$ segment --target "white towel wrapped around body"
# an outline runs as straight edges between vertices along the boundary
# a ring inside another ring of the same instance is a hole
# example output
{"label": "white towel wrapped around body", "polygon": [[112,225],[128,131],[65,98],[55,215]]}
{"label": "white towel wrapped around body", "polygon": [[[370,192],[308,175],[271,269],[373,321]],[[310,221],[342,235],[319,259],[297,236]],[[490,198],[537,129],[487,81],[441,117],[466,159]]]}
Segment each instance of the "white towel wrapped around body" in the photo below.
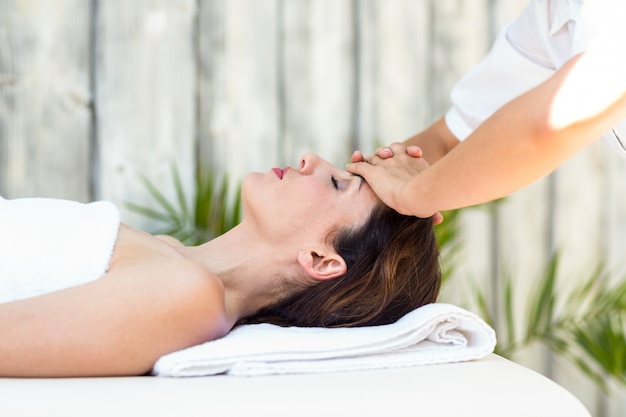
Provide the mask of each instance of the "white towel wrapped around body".
{"label": "white towel wrapped around body", "polygon": [[105,273],[108,267],[119,229],[120,215],[118,208],[110,202],[101,201],[87,204],[66,200],[46,198],[28,198],[7,200],[0,197],[0,303],[26,298],[84,283],[97,279]]}
{"label": "white towel wrapped around body", "polygon": [[396,322],[387,325],[351,328],[319,328],[281,327],[270,324],[258,324],[240,325],[223,338],[164,355],[156,362],[153,369],[153,375],[178,377],[211,375],[226,373],[231,375],[246,376],[280,374],[331,372],[436,364],[479,359],[494,351],[496,342],[495,331],[477,315],[457,306],[443,303],[436,303],[423,306],[407,314]]}

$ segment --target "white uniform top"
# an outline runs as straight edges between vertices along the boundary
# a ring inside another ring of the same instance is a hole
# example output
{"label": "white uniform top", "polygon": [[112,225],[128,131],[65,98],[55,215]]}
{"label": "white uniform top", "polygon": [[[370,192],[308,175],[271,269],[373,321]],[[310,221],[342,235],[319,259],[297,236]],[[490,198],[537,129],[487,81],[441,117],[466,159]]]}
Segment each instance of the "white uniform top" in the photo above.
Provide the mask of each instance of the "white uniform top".
{"label": "white uniform top", "polygon": [[[463,140],[488,117],[504,104],[546,80],[572,57],[586,50],[595,43],[601,44],[603,53],[607,54],[626,78],[626,38],[624,28],[626,24],[626,0],[532,0],[517,19],[508,25],[501,31],[488,55],[456,84],[451,93],[452,106],[445,116],[446,125],[459,140]],[[626,119],[604,136],[610,146],[626,158]],[[597,79],[584,82],[602,82]]]}

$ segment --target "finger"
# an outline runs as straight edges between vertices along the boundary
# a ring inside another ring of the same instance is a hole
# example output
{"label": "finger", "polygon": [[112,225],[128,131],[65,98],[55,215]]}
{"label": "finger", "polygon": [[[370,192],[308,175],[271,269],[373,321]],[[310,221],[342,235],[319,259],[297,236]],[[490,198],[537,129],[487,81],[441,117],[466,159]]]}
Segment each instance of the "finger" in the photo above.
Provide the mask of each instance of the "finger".
{"label": "finger", "polygon": [[376,150],[375,154],[382,159],[387,159],[394,156],[394,152],[388,147],[381,147]]}
{"label": "finger", "polygon": [[406,147],[403,143],[399,142],[395,142],[391,144],[390,143],[389,147],[394,154],[398,154],[405,153],[406,151]]}
{"label": "finger", "polygon": [[366,162],[357,162],[355,163],[350,163],[346,165],[346,170],[352,173],[363,177],[367,181],[368,174],[371,172],[369,171],[375,167]]}
{"label": "finger", "polygon": [[352,155],[351,160],[352,163],[360,162],[364,162],[365,161],[365,157],[364,156],[359,150],[355,150]]}
{"label": "finger", "polygon": [[433,225],[438,225],[442,223],[444,219],[443,215],[439,212],[437,212],[433,215],[432,220],[433,218]]}
{"label": "finger", "polygon": [[411,145],[413,146],[408,146],[406,149],[406,153],[411,156],[417,158],[422,157],[423,153],[421,148],[417,146]]}

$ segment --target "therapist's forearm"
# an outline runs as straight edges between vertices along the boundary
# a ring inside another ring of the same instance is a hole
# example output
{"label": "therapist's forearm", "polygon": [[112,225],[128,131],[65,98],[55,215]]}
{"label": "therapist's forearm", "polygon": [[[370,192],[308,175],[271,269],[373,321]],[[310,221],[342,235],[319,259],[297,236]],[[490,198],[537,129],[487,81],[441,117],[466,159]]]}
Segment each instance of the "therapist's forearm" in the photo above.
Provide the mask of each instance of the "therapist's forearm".
{"label": "therapist's forearm", "polygon": [[426,129],[406,139],[403,143],[408,146],[412,145],[419,146],[422,150],[423,157],[431,166],[442,158],[460,142],[450,131],[442,117],[436,121]]}
{"label": "therapist's forearm", "polygon": [[550,117],[554,100],[576,60],[575,58],[548,81],[507,104],[486,121],[465,141],[457,146],[444,158],[415,177],[402,192],[401,205],[405,210],[419,216],[427,216],[436,211],[460,208],[486,202],[505,196],[550,173],[575,153],[599,137],[626,116],[626,98],[624,94],[601,111],[590,114],[580,121],[556,128],[551,125]]}

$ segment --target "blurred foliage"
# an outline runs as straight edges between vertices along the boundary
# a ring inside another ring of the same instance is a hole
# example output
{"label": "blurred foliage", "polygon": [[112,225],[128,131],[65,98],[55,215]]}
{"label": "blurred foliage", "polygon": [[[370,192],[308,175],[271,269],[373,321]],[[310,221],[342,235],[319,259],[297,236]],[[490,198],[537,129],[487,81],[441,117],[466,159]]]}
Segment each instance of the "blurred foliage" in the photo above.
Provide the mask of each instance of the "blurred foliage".
{"label": "blurred foliage", "polygon": [[436,236],[441,252],[442,274],[442,280],[444,284],[447,282],[448,278],[452,276],[456,270],[457,262],[456,258],[461,247],[460,230],[459,222],[460,212],[459,210],[442,211],[444,221],[434,227]]}
{"label": "blurred foliage", "polygon": [[229,199],[229,181],[225,176],[220,180],[212,171],[202,172],[199,169],[196,173],[191,198],[186,195],[177,167],[172,164],[171,169],[172,179],[176,195],[175,201],[169,201],[160,190],[158,186],[145,177],[141,176],[141,181],[155,202],[156,208],[127,203],[130,209],[162,224],[161,228],[151,231],[154,234],[166,234],[176,238],[186,245],[198,245],[208,241],[224,233],[241,222],[241,209],[240,184],[236,185],[235,190]]}
{"label": "blurred foliage", "polygon": [[[479,313],[487,322],[498,330],[498,342],[495,353],[513,360],[518,352],[536,343],[543,344],[555,354],[569,361],[597,384],[604,392],[608,393],[607,377],[626,386],[626,277],[613,278],[601,261],[588,275],[572,278],[578,284],[568,292],[558,289],[559,253],[555,252],[550,258],[541,275],[533,281],[533,287],[523,299],[516,289],[515,282],[521,278],[505,272],[500,274],[497,298],[492,300],[490,288],[482,288],[474,284],[470,298],[478,307]],[[460,235],[460,220],[463,210],[485,210],[487,215],[493,215],[498,205],[505,201],[501,199],[484,205],[443,213],[445,222],[435,227],[441,249],[445,285],[454,285],[449,278],[458,268],[458,253],[462,246]],[[517,325],[520,313],[523,318],[521,325]],[[499,311],[499,317],[493,317],[494,311]],[[498,303],[499,308],[495,309],[493,303]]]}
{"label": "blurred foliage", "polygon": [[[571,291],[558,290],[557,283],[559,256],[557,252],[551,258],[540,279],[536,280],[524,301],[515,296],[515,283],[510,274],[502,276],[503,283],[499,297],[502,308],[502,325],[498,329],[498,342],[496,353],[512,359],[516,352],[535,343],[543,344],[556,354],[568,360],[597,384],[604,392],[608,393],[607,376],[626,386],[626,279],[613,280],[603,265],[599,265],[589,275],[573,280],[578,283]],[[473,296],[479,307],[481,316],[493,326],[496,320],[492,315],[484,290],[475,288]],[[515,314],[523,314],[525,320],[521,327],[516,326]]]}

